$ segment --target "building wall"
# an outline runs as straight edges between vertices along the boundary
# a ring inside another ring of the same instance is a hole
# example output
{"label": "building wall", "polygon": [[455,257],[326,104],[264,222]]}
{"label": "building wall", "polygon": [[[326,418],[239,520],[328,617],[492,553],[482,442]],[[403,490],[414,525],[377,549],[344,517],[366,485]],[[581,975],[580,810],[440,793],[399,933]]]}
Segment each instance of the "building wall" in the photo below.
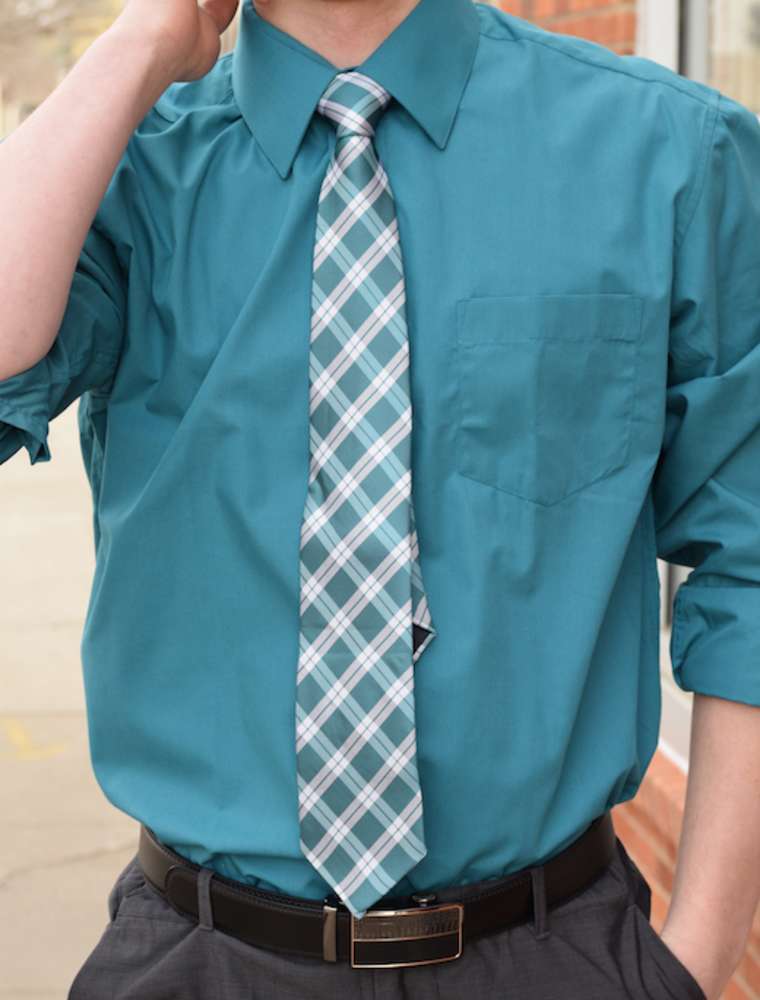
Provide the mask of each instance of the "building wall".
{"label": "building wall", "polygon": [[636,2],[605,3],[598,0],[498,0],[497,5],[506,12],[521,17],[549,30],[586,38],[603,45],[621,54],[633,54],[636,41]]}

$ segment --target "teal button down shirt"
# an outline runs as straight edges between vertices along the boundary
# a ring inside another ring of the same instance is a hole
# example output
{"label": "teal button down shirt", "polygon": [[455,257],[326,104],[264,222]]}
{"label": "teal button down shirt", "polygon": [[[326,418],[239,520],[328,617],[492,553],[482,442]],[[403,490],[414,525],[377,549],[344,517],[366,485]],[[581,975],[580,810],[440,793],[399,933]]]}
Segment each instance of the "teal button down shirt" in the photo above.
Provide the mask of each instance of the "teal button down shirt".
{"label": "teal button down shirt", "polygon": [[[574,839],[593,818],[634,793],[657,743],[659,706],[657,553],[696,568],[677,601],[673,648],[676,677],[685,688],[758,705],[760,697],[760,131],[754,117],[730,101],[641,60],[622,59],[584,42],[553,36],[469,0],[424,0],[361,69],[395,98],[377,129],[377,146],[396,198],[407,285],[414,414],[413,477],[423,574],[438,635],[416,667],[419,754],[428,854],[399,889],[430,889],[499,875],[548,858]],[[259,19],[246,3],[238,49],[201,82],[173,87],[138,128],[103,202],[82,256],[60,335],[46,360],[0,386],[0,452],[5,458],[25,444],[34,460],[45,458],[47,419],[80,395],[84,453],[95,502],[97,567],[83,648],[93,761],[105,794],[180,852],[233,878],[316,899],[328,891],[299,850],[294,728],[298,643],[299,535],[309,470],[308,384],[311,261],[318,192],[336,134],[314,109],[335,68]]]}

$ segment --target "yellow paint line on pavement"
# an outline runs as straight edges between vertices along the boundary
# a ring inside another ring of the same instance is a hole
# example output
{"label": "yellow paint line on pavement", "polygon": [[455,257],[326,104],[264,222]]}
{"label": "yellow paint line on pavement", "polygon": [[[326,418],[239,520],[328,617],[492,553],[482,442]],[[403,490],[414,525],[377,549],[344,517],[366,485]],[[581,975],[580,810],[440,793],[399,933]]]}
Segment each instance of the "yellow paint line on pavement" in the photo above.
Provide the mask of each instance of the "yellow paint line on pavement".
{"label": "yellow paint line on pavement", "polygon": [[63,753],[65,749],[64,745],[58,744],[38,745],[21,722],[14,718],[6,716],[0,718],[0,722],[8,740],[14,748],[10,753],[0,754],[0,761],[34,760],[45,759]]}

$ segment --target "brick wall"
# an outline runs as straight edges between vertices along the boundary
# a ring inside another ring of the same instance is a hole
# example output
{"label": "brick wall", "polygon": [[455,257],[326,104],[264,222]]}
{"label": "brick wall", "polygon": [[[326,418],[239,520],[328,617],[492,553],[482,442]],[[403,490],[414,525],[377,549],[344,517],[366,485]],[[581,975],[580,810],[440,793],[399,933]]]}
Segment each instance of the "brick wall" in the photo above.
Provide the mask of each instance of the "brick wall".
{"label": "brick wall", "polygon": [[496,0],[496,5],[508,13],[521,17],[549,30],[586,38],[603,45],[620,54],[633,54],[636,34],[636,1],[610,3],[603,0]]}
{"label": "brick wall", "polygon": [[[617,833],[652,888],[652,923],[658,931],[662,928],[672,892],[676,857],[682,822],[687,777],[658,751],[635,799],[614,809],[613,816]],[[756,917],[752,935],[744,960],[724,993],[724,1000],[760,1000],[760,913]]]}

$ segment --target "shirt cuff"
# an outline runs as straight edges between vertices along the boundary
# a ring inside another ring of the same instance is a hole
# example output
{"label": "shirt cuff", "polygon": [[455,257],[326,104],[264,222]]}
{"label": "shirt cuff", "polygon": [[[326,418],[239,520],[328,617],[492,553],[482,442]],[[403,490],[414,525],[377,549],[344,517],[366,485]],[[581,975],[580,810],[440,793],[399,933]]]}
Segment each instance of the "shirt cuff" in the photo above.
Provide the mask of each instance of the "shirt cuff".
{"label": "shirt cuff", "polygon": [[679,686],[688,691],[760,707],[760,586],[696,586],[687,584],[680,588],[676,600],[671,648],[674,676]]}
{"label": "shirt cuff", "polygon": [[41,461],[47,461],[51,458],[47,442],[48,432],[48,423],[35,418],[28,414],[11,406],[7,402],[0,401],[0,463],[4,462],[12,456],[22,447],[26,448],[32,464]]}

